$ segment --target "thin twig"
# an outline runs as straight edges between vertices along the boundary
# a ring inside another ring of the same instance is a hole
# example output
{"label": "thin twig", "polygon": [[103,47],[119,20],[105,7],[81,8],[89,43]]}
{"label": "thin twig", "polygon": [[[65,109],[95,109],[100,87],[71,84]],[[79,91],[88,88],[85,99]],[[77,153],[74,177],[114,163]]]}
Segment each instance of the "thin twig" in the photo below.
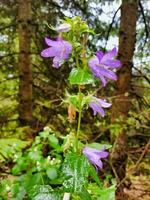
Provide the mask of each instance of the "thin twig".
{"label": "thin twig", "polygon": [[142,49],[143,52],[143,49],[146,43],[148,38],[149,38],[149,32],[147,24],[146,19],[144,12],[144,11],[141,1],[139,1],[139,5],[140,9],[143,19],[143,20],[145,27],[145,32],[146,38],[145,36],[144,43]]}
{"label": "thin twig", "polygon": [[119,7],[114,14],[114,15],[111,22],[109,26],[109,28],[107,32],[106,39],[105,47],[106,49],[108,39],[113,25],[115,20],[115,18],[117,14],[121,7],[120,5]]}

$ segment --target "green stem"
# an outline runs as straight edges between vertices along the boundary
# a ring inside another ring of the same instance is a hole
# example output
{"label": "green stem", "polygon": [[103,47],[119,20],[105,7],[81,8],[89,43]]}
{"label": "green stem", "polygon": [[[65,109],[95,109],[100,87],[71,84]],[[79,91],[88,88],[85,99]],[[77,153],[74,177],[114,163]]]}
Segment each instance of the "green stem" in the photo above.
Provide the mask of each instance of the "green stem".
{"label": "green stem", "polygon": [[76,60],[76,64],[77,68],[79,68],[79,64],[78,55],[76,55],[75,60]]}
{"label": "green stem", "polygon": [[40,173],[41,178],[42,182],[43,186],[44,185],[44,181],[42,173]]}
{"label": "green stem", "polygon": [[81,122],[82,112],[82,98],[80,86],[79,87],[79,111],[78,122],[77,131],[75,145],[76,153],[78,150],[78,142],[80,131]]}

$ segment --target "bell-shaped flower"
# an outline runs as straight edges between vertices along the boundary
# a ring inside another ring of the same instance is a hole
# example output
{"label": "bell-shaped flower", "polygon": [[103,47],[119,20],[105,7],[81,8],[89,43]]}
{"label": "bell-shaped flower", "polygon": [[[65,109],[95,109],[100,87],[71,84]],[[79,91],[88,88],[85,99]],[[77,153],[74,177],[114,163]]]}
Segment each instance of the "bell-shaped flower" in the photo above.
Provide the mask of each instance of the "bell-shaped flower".
{"label": "bell-shaped flower", "polygon": [[118,49],[114,48],[112,50],[104,54],[102,51],[97,51],[95,56],[89,60],[89,63],[88,63],[92,71],[93,75],[101,80],[102,82],[103,87],[105,87],[107,82],[107,79],[116,80],[117,80],[117,76],[116,75],[112,70],[121,66],[121,62],[115,58],[117,54],[117,50]]}
{"label": "bell-shaped flower", "polygon": [[63,40],[60,38],[59,38],[55,41],[52,40],[48,38],[45,38],[45,40],[46,44],[50,47],[48,48],[47,48],[41,52],[41,56],[44,57],[53,57],[53,67],[58,68],[59,68],[64,61],[64,60],[68,59],[70,52],[71,54],[72,49],[72,45],[67,41]]}
{"label": "bell-shaped flower", "polygon": [[103,158],[109,157],[108,156],[108,152],[107,152],[104,150],[99,150],[89,147],[85,147],[83,150],[83,154],[87,157],[91,164],[93,164],[95,166],[97,173],[98,171],[98,169],[102,169],[103,168],[103,164],[101,160]]}
{"label": "bell-shaped flower", "polygon": [[65,23],[60,25],[55,29],[59,32],[67,32],[71,29],[71,25],[67,23]]}
{"label": "bell-shaped flower", "polygon": [[94,115],[98,114],[97,113],[103,117],[104,117],[105,113],[103,108],[107,108],[111,106],[112,104],[111,103],[107,103],[106,101],[99,98],[93,97],[92,96],[90,103],[89,102],[89,107],[92,108],[93,112],[94,110]]}

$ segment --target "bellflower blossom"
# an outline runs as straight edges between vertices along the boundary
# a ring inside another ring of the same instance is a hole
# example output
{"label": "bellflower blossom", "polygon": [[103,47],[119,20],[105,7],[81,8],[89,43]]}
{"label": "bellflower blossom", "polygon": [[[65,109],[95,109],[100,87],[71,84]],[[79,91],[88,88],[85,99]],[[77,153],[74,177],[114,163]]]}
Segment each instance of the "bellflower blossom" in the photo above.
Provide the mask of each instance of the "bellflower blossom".
{"label": "bellflower blossom", "polygon": [[108,157],[108,152],[107,152],[103,150],[99,150],[89,147],[85,147],[83,150],[83,154],[86,156],[91,163],[92,164],[95,166],[97,173],[98,171],[98,169],[102,169],[103,168],[103,164],[101,160],[101,158],[105,158]]}
{"label": "bellflower blossom", "polygon": [[104,117],[105,113],[103,108],[107,108],[111,106],[111,103],[107,103],[106,101],[99,98],[93,97],[92,98],[90,104],[89,102],[89,107],[93,109],[94,113],[95,116],[97,113],[103,117]]}
{"label": "bellflower blossom", "polygon": [[96,52],[96,56],[90,59],[88,64],[89,64],[90,67],[94,76],[100,79],[101,79],[103,87],[105,87],[107,82],[106,78],[113,80],[117,80],[117,76],[116,75],[112,70],[116,68],[120,67],[121,63],[119,60],[115,59],[115,58],[117,54],[117,50],[118,49],[114,48],[112,50],[104,54],[102,51],[98,51]]}
{"label": "bellflower blossom", "polygon": [[48,46],[49,46],[51,47],[47,48],[41,52],[41,56],[44,57],[54,57],[53,60],[53,67],[58,68],[59,68],[64,60],[68,59],[68,57],[72,50],[72,45],[67,41],[63,40],[60,38],[59,37],[56,41],[50,40],[52,39],[45,38],[45,41]]}
{"label": "bellflower blossom", "polygon": [[65,23],[60,25],[55,29],[59,32],[67,32],[71,29],[71,25],[67,23]]}

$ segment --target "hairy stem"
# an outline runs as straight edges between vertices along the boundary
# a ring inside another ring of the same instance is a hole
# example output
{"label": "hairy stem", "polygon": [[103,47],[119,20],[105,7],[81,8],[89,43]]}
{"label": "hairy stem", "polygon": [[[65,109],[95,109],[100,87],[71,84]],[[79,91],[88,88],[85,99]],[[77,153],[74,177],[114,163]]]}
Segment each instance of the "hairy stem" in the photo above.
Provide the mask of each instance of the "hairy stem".
{"label": "hairy stem", "polygon": [[82,104],[81,106],[82,102],[82,98],[80,86],[79,87],[79,109],[78,122],[77,131],[76,135],[75,148],[77,153],[78,149],[78,142],[80,131],[81,122],[82,112]]}

